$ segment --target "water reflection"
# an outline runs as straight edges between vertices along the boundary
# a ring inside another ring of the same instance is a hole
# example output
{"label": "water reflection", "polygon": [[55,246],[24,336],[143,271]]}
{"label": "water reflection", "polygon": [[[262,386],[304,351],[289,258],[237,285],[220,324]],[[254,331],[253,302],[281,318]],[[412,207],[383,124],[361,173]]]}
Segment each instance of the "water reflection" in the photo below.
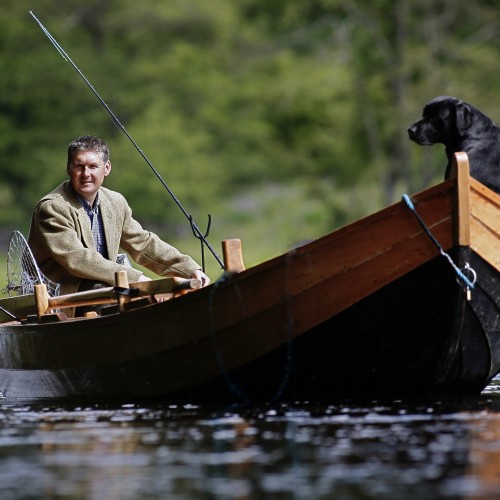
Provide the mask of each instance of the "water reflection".
{"label": "water reflection", "polygon": [[195,499],[225,499],[416,498],[494,498],[500,496],[500,393],[496,381],[481,397],[470,400],[354,403],[348,402],[326,405],[307,403],[261,407],[229,408],[131,404],[114,407],[45,406],[34,404],[4,404],[0,409],[0,475],[2,499],[39,498],[137,499],[144,498]]}

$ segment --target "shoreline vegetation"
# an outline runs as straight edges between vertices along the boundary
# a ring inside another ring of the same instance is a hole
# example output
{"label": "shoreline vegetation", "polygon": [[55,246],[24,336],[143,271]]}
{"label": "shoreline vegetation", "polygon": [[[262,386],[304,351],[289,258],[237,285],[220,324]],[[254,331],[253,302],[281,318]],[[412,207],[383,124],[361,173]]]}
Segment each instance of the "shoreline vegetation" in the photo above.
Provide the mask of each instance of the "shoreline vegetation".
{"label": "shoreline vegetation", "polygon": [[[202,230],[206,225],[208,212],[213,216],[209,242],[218,251],[222,238],[241,238],[247,268],[399,200],[404,193],[414,193],[442,180],[446,161],[443,147],[423,148],[409,142],[405,129],[420,116],[423,105],[438,94],[454,95],[484,110],[498,123],[500,112],[496,107],[499,84],[493,71],[500,51],[497,9],[490,1],[449,0],[411,3],[389,0],[374,3],[331,0],[265,2],[261,0],[175,0],[171,2],[119,0],[78,2],[74,0],[39,0],[34,12],[104,99]],[[126,195],[136,218],[183,251],[200,260],[199,243],[193,236],[188,222],[122,132],[114,126],[93,95],[47,40],[21,1],[7,0],[1,12],[0,91],[0,230],[2,237],[0,253],[5,259],[9,235],[15,228],[27,235],[33,205],[65,177],[66,147],[73,138],[88,133],[104,137],[110,146],[113,171],[105,185]],[[205,252],[208,274],[215,280],[220,272],[214,258]]]}

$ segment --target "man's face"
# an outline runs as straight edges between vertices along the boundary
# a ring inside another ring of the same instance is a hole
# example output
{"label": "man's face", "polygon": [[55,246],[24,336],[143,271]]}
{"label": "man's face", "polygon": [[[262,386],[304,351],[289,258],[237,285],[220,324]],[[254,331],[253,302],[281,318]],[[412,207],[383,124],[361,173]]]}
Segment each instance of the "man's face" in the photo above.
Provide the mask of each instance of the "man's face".
{"label": "man's face", "polygon": [[111,172],[111,164],[109,160],[104,163],[101,155],[93,151],[76,151],[71,162],[67,168],[67,172],[74,190],[91,204],[94,202],[97,193],[105,178]]}

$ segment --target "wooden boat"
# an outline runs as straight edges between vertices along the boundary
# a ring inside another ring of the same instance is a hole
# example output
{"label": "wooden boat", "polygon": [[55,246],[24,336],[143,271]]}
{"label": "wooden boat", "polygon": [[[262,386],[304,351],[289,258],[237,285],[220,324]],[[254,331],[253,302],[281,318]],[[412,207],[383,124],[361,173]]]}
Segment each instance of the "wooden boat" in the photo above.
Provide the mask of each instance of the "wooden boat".
{"label": "wooden boat", "polygon": [[[152,397],[181,403],[270,401],[275,400],[329,400],[340,397],[370,398],[468,394],[478,394],[500,370],[500,197],[469,176],[467,155],[456,155],[456,176],[382,210],[262,264],[241,271],[238,253],[224,252],[228,271],[212,285],[157,302],[154,295],[176,286],[175,280],[153,280],[155,289],[140,289],[140,283],[106,290],[99,297],[79,294],[50,299],[39,289],[37,295],[6,298],[0,302],[0,390],[6,399],[133,400]],[[99,317],[64,319],[64,306],[94,302],[118,302]],[[116,294],[122,288],[133,290],[137,298]]]}

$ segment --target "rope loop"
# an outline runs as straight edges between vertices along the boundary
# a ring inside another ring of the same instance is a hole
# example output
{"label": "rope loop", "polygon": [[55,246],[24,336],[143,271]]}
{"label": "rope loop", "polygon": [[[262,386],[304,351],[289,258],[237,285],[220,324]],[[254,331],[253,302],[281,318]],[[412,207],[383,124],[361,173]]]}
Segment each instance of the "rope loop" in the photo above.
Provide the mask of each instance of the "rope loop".
{"label": "rope loop", "polygon": [[[475,284],[477,277],[477,273],[473,270],[467,262],[462,271],[453,261],[450,255],[446,253],[438,241],[427,226],[416,209],[409,195],[403,194],[402,198],[406,205],[413,213],[417,219],[424,231],[426,233],[442,255],[447,259],[457,276],[457,282],[469,289],[474,289]],[[465,274],[467,273],[471,275],[471,279]]]}

